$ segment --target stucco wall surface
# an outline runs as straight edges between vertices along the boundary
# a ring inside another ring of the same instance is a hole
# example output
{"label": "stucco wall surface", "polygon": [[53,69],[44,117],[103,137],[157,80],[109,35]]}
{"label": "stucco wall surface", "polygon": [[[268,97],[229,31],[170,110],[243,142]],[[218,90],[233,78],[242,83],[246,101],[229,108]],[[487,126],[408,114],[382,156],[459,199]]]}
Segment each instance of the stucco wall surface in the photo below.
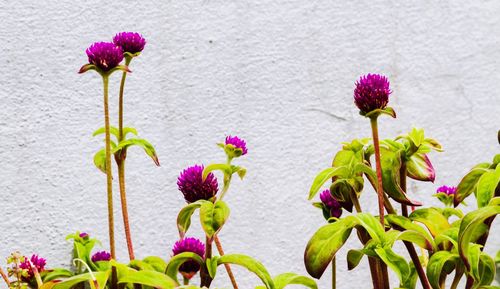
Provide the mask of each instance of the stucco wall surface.
{"label": "stucco wall surface", "polygon": [[[212,0],[184,1],[4,1],[0,2],[0,201],[0,256],[5,257],[14,249],[45,256],[52,267],[68,264],[71,246],[63,237],[76,230],[84,230],[102,240],[104,250],[107,246],[105,178],[93,165],[92,155],[102,146],[101,140],[90,135],[103,124],[101,81],[94,72],[78,76],[77,71],[87,61],[84,50],[94,41],[108,41],[118,31],[140,31],[148,41],[146,49],[131,65],[133,72],[127,80],[125,107],[126,124],[137,128],[140,134],[155,145],[162,166],[158,168],[137,148],[129,150],[127,170],[129,206],[136,252],[139,257],[158,255],[168,259],[177,236],[175,217],[184,202],[176,187],[176,177],[187,165],[225,161],[223,153],[215,144],[229,134],[236,134],[248,140],[249,154],[235,162],[249,169],[244,181],[234,180],[226,199],[233,211],[220,236],[227,253],[242,252],[263,261],[272,275],[288,271],[306,274],[302,259],[306,242],[324,221],[320,212],[307,201],[307,192],[316,173],[327,167],[341,142],[369,136],[369,121],[359,116],[352,102],[353,85],[358,76],[370,72],[384,73],[391,79],[393,92],[390,103],[398,113],[397,120],[381,119],[381,138],[392,137],[410,130],[412,126],[424,127],[427,134],[441,141],[446,152],[430,155],[438,175],[435,184],[411,183],[411,196],[429,205],[438,204],[430,197],[438,185],[454,185],[476,163],[490,160],[500,150],[495,138],[500,122],[500,1],[285,1],[277,0],[231,1]],[[339,288],[369,288],[369,274],[366,264],[349,273],[345,265],[346,248],[360,248],[359,242],[352,237],[339,256]],[[115,203],[119,260],[127,260],[118,202]],[[253,288],[259,279],[237,267],[235,273],[243,288]],[[370,188],[361,197],[365,210],[376,214],[376,196]],[[111,76],[111,103],[117,104],[119,75]],[[498,234],[490,239],[487,250],[494,253],[500,246]],[[216,285],[230,287],[222,268]],[[321,288],[329,288],[328,271],[319,283]],[[195,224],[189,235],[202,237],[199,225]],[[116,124],[116,108],[111,108],[112,122]]]}

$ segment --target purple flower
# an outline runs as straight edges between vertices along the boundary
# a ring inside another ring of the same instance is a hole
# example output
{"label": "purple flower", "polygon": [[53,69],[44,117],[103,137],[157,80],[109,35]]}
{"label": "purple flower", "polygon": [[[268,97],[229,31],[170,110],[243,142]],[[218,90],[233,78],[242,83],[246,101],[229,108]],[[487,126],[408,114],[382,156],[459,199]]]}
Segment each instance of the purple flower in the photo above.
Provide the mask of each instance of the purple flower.
{"label": "purple flower", "polygon": [[108,71],[116,67],[122,61],[124,57],[122,48],[118,46],[111,42],[96,42],[91,45],[86,51],[88,58],[89,63],[94,65],[103,71]]}
{"label": "purple flower", "polygon": [[210,172],[204,182],[202,179],[202,174],[204,167],[203,165],[194,165],[183,170],[180,174],[178,178],[177,184],[179,189],[183,194],[186,202],[190,203],[195,202],[199,200],[208,200],[216,195],[218,191],[218,183],[216,177]]}
{"label": "purple flower", "polygon": [[[203,243],[199,240],[195,238],[187,237],[189,238],[184,238],[180,240],[175,243],[172,251],[174,256],[184,252],[190,252],[194,253],[198,255],[202,258],[204,258],[205,252],[205,247]],[[200,264],[193,260],[189,260],[180,265],[179,271],[185,278],[191,279],[200,269]]]}
{"label": "purple flower", "polygon": [[88,239],[89,238],[89,234],[85,232],[83,232],[79,234],[79,237],[84,239]]}
{"label": "purple flower", "polygon": [[109,252],[103,251],[99,251],[101,252],[95,252],[97,253],[93,254],[91,258],[92,262],[105,261],[110,261],[111,259],[111,254]]}
{"label": "purple flower", "polygon": [[447,195],[448,196],[454,196],[456,194],[457,188],[455,187],[442,186],[437,189],[436,193],[443,193]]}
{"label": "purple flower", "polygon": [[114,44],[122,48],[123,52],[128,52],[132,54],[134,54],[140,52],[144,49],[146,42],[146,40],[139,33],[133,32],[120,32],[114,36],[113,41]]}
{"label": "purple flower", "polygon": [[240,155],[244,155],[248,153],[247,152],[246,142],[242,139],[236,136],[227,136],[225,140],[225,144],[228,145],[233,145],[234,147],[242,150],[242,154]]}
{"label": "purple flower", "polygon": [[21,265],[19,265],[21,269],[27,270],[30,279],[31,278],[35,275],[34,274],[32,267],[33,266],[36,268],[39,273],[43,271],[44,271],[46,263],[46,259],[42,258],[35,254],[33,254],[29,260],[27,257],[24,257],[24,261],[19,264]]}
{"label": "purple flower", "polygon": [[390,84],[388,80],[385,76],[377,74],[368,74],[362,77],[356,82],[356,86],[354,92],[354,101],[357,107],[365,114],[377,109],[383,109],[387,106],[388,102],[389,95],[391,91],[389,86]]}
{"label": "purple flower", "polygon": [[339,218],[342,214],[342,208],[339,202],[331,195],[330,190],[329,191],[328,189],[323,191],[320,195],[320,199],[321,201],[329,211],[330,212],[330,216],[333,217]]}

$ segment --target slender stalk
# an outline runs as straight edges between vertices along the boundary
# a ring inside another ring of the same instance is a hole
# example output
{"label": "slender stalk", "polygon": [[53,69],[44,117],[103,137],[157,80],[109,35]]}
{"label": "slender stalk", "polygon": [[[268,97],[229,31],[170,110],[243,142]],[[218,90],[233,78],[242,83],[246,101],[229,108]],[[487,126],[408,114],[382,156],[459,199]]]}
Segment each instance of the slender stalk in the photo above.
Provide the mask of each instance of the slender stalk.
{"label": "slender stalk", "polygon": [[332,289],[336,289],[336,257],[334,256],[331,263],[332,263]]}
{"label": "slender stalk", "polygon": [[[229,264],[224,264],[225,268],[227,272],[231,282],[234,289],[238,289],[238,286],[235,278],[231,268]],[[225,254],[222,247],[220,240],[216,234],[214,237],[214,241],[216,245],[218,251],[220,255],[221,256],[223,256]]]}
{"label": "slender stalk", "polygon": [[[135,259],[135,255],[134,253],[129,220],[126,194],[125,177],[125,170],[126,148],[123,148],[115,157],[116,162],[118,167],[119,185],[120,195],[122,214],[124,224],[124,228],[129,258],[131,261]],[[120,85],[119,98],[118,121],[119,128],[119,132],[118,141],[120,142],[124,140],[123,125],[123,117],[124,111],[123,107],[124,93],[124,89],[127,72],[123,71]],[[132,58],[127,56],[125,58],[125,65],[129,66]]]}
{"label": "slender stalk", "polygon": [[189,279],[185,277],[183,277],[183,285],[189,285]]}
{"label": "slender stalk", "polygon": [[0,269],[0,275],[7,285],[9,289],[10,287],[10,281],[7,276],[3,269],[2,268],[1,266]]}
{"label": "slender stalk", "polygon": [[105,129],[105,148],[107,185],[108,218],[109,233],[110,251],[112,259],[116,259],[115,249],[114,228],[113,202],[112,187],[111,153],[110,136],[109,106],[108,108],[108,89],[109,75],[103,75],[104,101],[104,107]]}
{"label": "slender stalk", "polygon": [[[201,283],[201,287],[205,286],[208,288],[210,287],[212,280],[208,271],[206,264],[202,264],[200,273]],[[206,260],[212,257],[212,243],[213,239],[208,237],[206,237],[205,246],[205,260]]]}
{"label": "slender stalk", "polygon": [[374,117],[370,119],[371,125],[373,138],[373,142],[375,151],[376,169],[377,177],[377,192],[378,196],[379,214],[380,222],[384,228],[384,202],[382,180],[382,174],[380,154],[379,138],[378,133],[378,128],[377,119],[378,118]]}
{"label": "slender stalk", "polygon": [[125,159],[123,158],[117,162],[118,166],[119,183],[120,189],[120,196],[122,213],[124,225],[125,235],[126,239],[129,258],[131,261],[135,259],[132,240],[129,220],[126,194],[125,185]]}
{"label": "slender stalk", "polygon": [[[413,262],[421,283],[424,289],[431,289],[431,287],[425,272],[423,268],[417,253],[414,246],[411,242],[405,241],[404,240],[404,244]],[[406,165],[407,164],[403,163],[400,169],[400,185],[403,191],[406,193],[407,189],[406,183],[407,171]],[[408,218],[408,209],[405,204],[401,204],[402,214],[404,217]]]}

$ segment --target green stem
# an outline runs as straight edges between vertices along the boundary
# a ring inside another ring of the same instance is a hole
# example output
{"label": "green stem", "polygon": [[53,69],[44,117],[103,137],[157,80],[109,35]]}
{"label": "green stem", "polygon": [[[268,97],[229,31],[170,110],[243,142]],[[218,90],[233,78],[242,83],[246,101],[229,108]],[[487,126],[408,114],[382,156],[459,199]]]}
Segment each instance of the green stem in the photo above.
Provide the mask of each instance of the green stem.
{"label": "green stem", "polygon": [[[131,234],[126,195],[125,174],[125,168],[126,150],[125,148],[118,152],[115,158],[118,168],[119,183],[121,206],[124,225],[125,236],[126,240],[129,257],[131,261],[135,259]],[[127,72],[123,70],[120,86],[119,97],[118,118],[119,132],[118,141],[120,142],[124,140],[123,125],[123,119],[124,111],[123,107],[124,97],[124,89]],[[128,66],[133,58],[126,56],[125,59],[125,65]]]}
{"label": "green stem", "polygon": [[108,95],[108,85],[109,79],[108,75],[103,75],[104,101],[105,135],[105,153],[107,184],[107,191],[108,213],[109,238],[110,246],[110,251],[112,259],[116,259],[115,249],[114,230],[113,200],[112,189],[112,182],[111,159],[110,130],[109,118]]}
{"label": "green stem", "polygon": [[189,279],[185,277],[183,277],[183,285],[189,285]]}
{"label": "green stem", "polygon": [[336,289],[336,260],[335,255],[332,260],[332,289]]}
{"label": "green stem", "polygon": [[378,130],[377,117],[372,117],[374,118],[370,118],[372,131],[374,148],[375,152],[376,167],[377,179],[377,190],[379,210],[379,218],[382,225],[384,228],[384,203],[382,179],[382,174],[380,154],[379,138],[378,134]]}
{"label": "green stem", "polygon": [[463,268],[459,266],[460,267],[456,269],[455,275],[451,285],[450,289],[455,289],[457,288],[464,273]]}
{"label": "green stem", "polygon": [[[227,176],[224,172],[224,176],[223,187],[220,197],[219,198],[221,201],[227,192],[229,188],[230,183],[232,178],[232,175]],[[232,158],[228,156],[227,158],[227,162],[225,162],[229,165],[231,165]]]}

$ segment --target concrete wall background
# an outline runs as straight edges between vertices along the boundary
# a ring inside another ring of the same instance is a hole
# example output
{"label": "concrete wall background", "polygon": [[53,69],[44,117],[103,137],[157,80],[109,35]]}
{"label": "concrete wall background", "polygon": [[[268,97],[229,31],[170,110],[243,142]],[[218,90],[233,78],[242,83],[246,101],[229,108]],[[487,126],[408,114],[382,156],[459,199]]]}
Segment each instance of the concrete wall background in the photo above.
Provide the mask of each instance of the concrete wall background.
{"label": "concrete wall background", "polygon": [[[105,177],[93,167],[92,156],[102,143],[90,134],[102,125],[101,82],[96,74],[77,75],[78,68],[87,61],[84,51],[91,42],[109,40],[118,31],[140,31],[148,40],[144,54],[132,63],[126,90],[126,124],[134,127],[155,145],[162,164],[159,169],[138,149],[131,149],[128,160],[128,190],[133,234],[138,257],[157,255],[167,258],[176,237],[175,216],[184,202],[176,186],[177,174],[188,165],[223,161],[224,155],[216,145],[228,134],[236,134],[248,140],[249,154],[236,162],[249,169],[245,181],[235,180],[227,199],[233,214],[220,236],[227,252],[242,252],[263,261],[272,275],[287,271],[305,273],[302,257],[307,240],[323,222],[322,215],[305,199],[315,173],[328,166],[341,141],[369,136],[369,122],[358,115],[352,101],[353,83],[359,75],[369,72],[384,73],[390,77],[393,91],[391,102],[398,114],[398,120],[382,119],[381,137],[391,137],[407,131],[413,126],[424,127],[427,134],[441,141],[447,152],[430,156],[437,171],[436,184],[412,184],[412,196],[429,204],[437,204],[430,198],[436,187],[443,184],[455,185],[472,165],[489,159],[500,150],[495,138],[500,122],[500,65],[500,1],[236,1],[200,0],[196,1],[114,1],[1,1],[0,60],[0,189],[0,256],[5,257],[14,249],[47,257],[49,267],[69,264],[70,243],[64,243],[64,235],[82,229],[102,240],[105,249],[107,243],[106,222]],[[339,288],[369,288],[369,275],[366,264],[348,274],[345,264],[345,248],[340,259]],[[127,259],[118,203],[115,203],[120,261]],[[242,269],[235,269],[243,289],[259,284],[257,279]],[[376,214],[375,196],[370,189],[362,196],[365,209]],[[111,78],[111,102],[116,104],[119,76]],[[500,239],[495,235],[486,248],[493,253],[500,245]],[[222,268],[216,285],[229,287]],[[328,272],[319,283],[321,288],[328,288],[329,276]],[[357,248],[361,245],[353,238],[346,248]],[[189,235],[202,236],[196,224]],[[116,123],[116,111],[113,107],[111,120]]]}

